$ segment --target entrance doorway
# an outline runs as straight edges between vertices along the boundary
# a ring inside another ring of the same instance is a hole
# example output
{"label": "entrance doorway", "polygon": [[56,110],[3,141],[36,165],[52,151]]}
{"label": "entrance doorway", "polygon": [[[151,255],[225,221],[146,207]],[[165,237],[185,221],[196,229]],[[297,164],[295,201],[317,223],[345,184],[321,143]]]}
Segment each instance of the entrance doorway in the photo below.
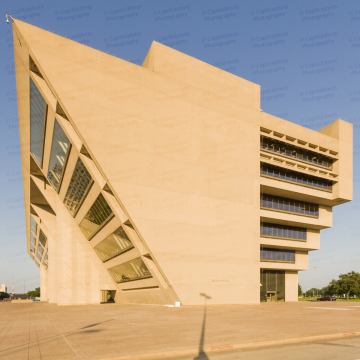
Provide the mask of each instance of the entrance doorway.
{"label": "entrance doorway", "polygon": [[277,299],[276,292],[274,291],[268,291],[267,294],[267,302],[272,302],[273,300],[273,302],[277,301]]}
{"label": "entrance doorway", "polygon": [[267,270],[261,269],[260,274],[260,302],[274,302],[285,301],[285,271],[277,270]]}
{"label": "entrance doorway", "polygon": [[115,301],[115,296],[116,290],[101,290],[101,303],[114,303]]}

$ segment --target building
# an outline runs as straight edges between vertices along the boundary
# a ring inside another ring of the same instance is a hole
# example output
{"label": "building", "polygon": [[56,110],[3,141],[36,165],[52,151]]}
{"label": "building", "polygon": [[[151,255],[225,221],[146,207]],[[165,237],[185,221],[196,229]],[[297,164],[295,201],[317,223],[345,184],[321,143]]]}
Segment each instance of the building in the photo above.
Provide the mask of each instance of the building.
{"label": "building", "polygon": [[5,284],[1,284],[0,290],[0,294],[2,292],[7,293],[7,288]]}
{"label": "building", "polygon": [[107,302],[112,299],[119,303],[203,305],[203,294],[210,298],[208,304],[255,304],[261,301],[297,301],[298,272],[308,268],[308,252],[320,249],[320,230],[332,227],[332,207],[352,200],[352,125],[339,119],[317,132],[265,113],[260,110],[260,86],[155,42],[151,46],[141,67],[17,20],[13,20],[14,44],[28,253],[40,269],[41,299],[63,305]]}

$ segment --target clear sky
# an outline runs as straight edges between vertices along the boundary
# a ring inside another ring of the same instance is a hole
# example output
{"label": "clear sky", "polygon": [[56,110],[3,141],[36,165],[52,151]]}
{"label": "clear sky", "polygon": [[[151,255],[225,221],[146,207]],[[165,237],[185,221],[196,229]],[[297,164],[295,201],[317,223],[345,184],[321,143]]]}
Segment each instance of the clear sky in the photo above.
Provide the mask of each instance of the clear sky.
{"label": "clear sky", "polygon": [[1,160],[0,192],[1,206],[1,219],[0,283],[6,283],[10,292],[13,276],[15,281],[15,292],[28,291],[39,285],[39,271],[26,252],[26,242],[18,119],[11,24],[5,22],[6,13],[31,24],[140,65],[154,39],[182,52],[261,85],[262,94],[261,107],[263,111],[315,130],[319,130],[339,118],[354,124],[354,202],[334,208],[334,228],[321,231],[321,250],[309,253],[309,271],[299,272],[299,282],[305,290],[315,285],[315,266],[317,287],[324,286],[339,274],[353,270],[360,272],[360,203],[359,192],[360,170],[359,166],[360,152],[359,130],[360,124],[360,2],[355,0],[331,1],[234,1],[192,1],[188,0],[176,1],[124,1],[86,1],[2,0],[0,6],[3,21],[0,25],[1,36],[0,77],[2,86],[0,104],[2,110],[0,128]]}

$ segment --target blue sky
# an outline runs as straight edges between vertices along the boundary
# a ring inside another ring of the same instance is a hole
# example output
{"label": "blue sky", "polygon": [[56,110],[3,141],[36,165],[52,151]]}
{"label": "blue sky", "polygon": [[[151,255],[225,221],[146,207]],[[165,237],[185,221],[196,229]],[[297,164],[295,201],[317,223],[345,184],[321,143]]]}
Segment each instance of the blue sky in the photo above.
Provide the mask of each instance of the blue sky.
{"label": "blue sky", "polygon": [[11,26],[5,23],[5,14],[9,13],[16,18],[132,62],[141,64],[153,40],[161,42],[180,51],[261,85],[262,95],[261,107],[263,111],[315,130],[319,130],[339,117],[354,124],[354,201],[334,209],[334,228],[321,231],[321,250],[309,253],[309,271],[299,272],[299,283],[306,289],[315,286],[315,266],[317,287],[322,287],[339,274],[353,270],[360,272],[360,226],[359,222],[360,206],[359,190],[360,172],[359,164],[360,152],[359,130],[360,126],[359,106],[360,102],[360,3],[356,1],[207,1],[81,1],[2,0],[0,7],[3,18],[1,37],[0,77],[3,84],[0,99],[2,112],[0,128],[1,158],[0,194],[2,235],[0,258],[0,283],[5,283],[11,291],[12,276],[15,281],[15,292],[23,292],[25,281],[26,292],[39,285],[39,270],[26,253],[26,244],[19,134],[17,115],[16,88]]}

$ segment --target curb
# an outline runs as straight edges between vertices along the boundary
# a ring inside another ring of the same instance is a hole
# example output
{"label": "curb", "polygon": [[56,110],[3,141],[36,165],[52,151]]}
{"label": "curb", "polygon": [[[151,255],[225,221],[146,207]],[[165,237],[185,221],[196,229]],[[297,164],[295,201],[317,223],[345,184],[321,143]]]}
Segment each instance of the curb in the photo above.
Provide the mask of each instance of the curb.
{"label": "curb", "polygon": [[[239,350],[255,348],[267,347],[279,345],[284,345],[300,343],[307,342],[312,342],[326,340],[337,339],[347,337],[353,337],[360,336],[360,331],[356,332],[344,333],[337,334],[323,335],[299,338],[286,339],[282,340],[276,340],[241,344],[231,345],[226,345],[214,347],[205,347],[203,351],[207,354],[220,352],[224,351],[235,350]],[[177,357],[182,356],[191,356],[200,354],[198,349],[194,349],[192,350],[175,351],[149,354],[137,355],[114,358],[102,359],[105,360],[153,360],[160,359]]]}

